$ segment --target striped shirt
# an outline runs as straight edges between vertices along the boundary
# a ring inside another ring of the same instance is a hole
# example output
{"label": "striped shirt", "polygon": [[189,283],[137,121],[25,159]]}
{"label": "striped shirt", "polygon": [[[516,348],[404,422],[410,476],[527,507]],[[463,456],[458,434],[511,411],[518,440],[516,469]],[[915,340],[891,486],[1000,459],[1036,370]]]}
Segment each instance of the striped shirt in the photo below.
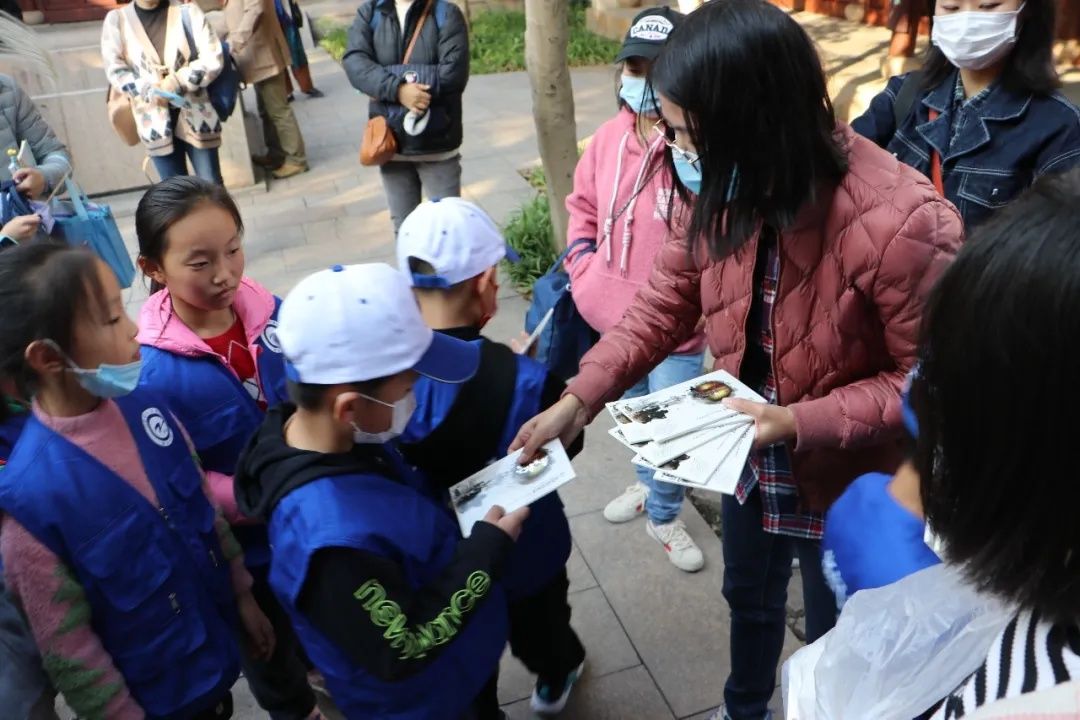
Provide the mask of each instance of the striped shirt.
{"label": "striped shirt", "polygon": [[977,709],[998,701],[1044,691],[1067,682],[1080,679],[1080,624],[1063,625],[1041,620],[1037,612],[1024,611],[1017,615],[994,642],[983,665],[946,699],[932,716],[930,720],[954,720],[970,715]]}

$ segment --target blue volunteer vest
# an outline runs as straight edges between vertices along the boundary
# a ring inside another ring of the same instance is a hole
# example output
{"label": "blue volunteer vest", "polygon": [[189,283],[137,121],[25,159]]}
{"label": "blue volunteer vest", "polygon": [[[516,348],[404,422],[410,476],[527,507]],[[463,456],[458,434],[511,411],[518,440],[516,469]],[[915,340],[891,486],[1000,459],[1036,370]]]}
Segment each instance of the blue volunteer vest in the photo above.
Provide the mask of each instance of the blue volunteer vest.
{"label": "blue volunteer vest", "polygon": [[[553,492],[532,504],[528,518],[511,554],[502,582],[511,601],[526,598],[539,592],[564,568],[571,552],[572,543],[569,525],[558,492]],[[514,393],[493,460],[506,455],[508,447],[523,424],[540,412],[540,404],[549,370],[544,366],[526,356],[516,355],[517,369]],[[441,383],[421,376],[414,385],[417,408],[402,439],[406,444],[422,441],[446,419],[462,388],[461,384]],[[473,342],[483,343],[482,339]]]}
{"label": "blue volunteer vest", "polygon": [[857,478],[833,505],[827,514],[822,544],[824,573],[827,581],[837,597],[839,608],[856,592],[863,589],[882,587],[927,567],[937,564],[941,560],[924,542],[925,524],[898,503],[886,490],[892,476],[873,472]]}
{"label": "blue volunteer vest", "polygon": [[[142,345],[143,367],[140,386],[165,396],[173,412],[189,434],[198,453],[201,465],[207,470],[233,476],[244,447],[263,421],[264,414],[250,393],[231,370],[215,356],[192,357],[179,355],[148,345]],[[276,334],[277,315],[281,300],[275,297],[275,310],[268,323],[250,350],[256,362],[259,385],[269,407],[287,401],[283,358]],[[244,549],[246,566],[253,568],[263,567],[271,561],[265,526],[259,525],[234,526],[234,532]]]}
{"label": "blue volunteer vest", "polygon": [[400,564],[413,589],[432,582],[452,560],[460,537],[457,524],[447,510],[426,494],[425,481],[407,468],[391,451],[387,453],[400,469],[401,482],[373,474],[331,476],[308,483],[288,493],[273,510],[269,527],[274,554],[269,583],[286,609],[310,659],[321,670],[338,707],[352,720],[454,720],[464,713],[496,669],[507,638],[506,602],[501,587],[482,573],[475,573],[436,619],[417,629],[377,587],[358,587],[356,621],[386,627],[387,642],[405,656],[420,656],[426,647],[448,644],[436,660],[418,673],[398,682],[386,682],[355,665],[337,645],[312,625],[295,607],[313,554],[326,547],[349,547],[387,557]]}
{"label": "blue volunteer vest", "polygon": [[90,605],[92,627],[123,677],[131,693],[150,718],[184,720],[215,705],[239,676],[239,656],[236,642],[235,601],[230,584],[230,573],[214,529],[215,512],[203,494],[202,481],[183,436],[160,398],[140,390],[116,401],[136,442],[141,462],[157,495],[159,507],[155,508],[135,489],[87,453],[31,417],[5,470],[0,473],[0,506],[74,571]]}

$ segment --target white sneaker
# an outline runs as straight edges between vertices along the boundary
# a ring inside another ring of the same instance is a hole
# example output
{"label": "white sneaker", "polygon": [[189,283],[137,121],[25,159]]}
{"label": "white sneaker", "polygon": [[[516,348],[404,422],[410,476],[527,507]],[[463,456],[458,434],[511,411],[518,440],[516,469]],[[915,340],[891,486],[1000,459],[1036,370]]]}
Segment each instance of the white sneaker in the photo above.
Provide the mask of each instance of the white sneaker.
{"label": "white sneaker", "polygon": [[701,551],[689,535],[682,520],[677,519],[670,523],[659,525],[654,525],[651,520],[647,522],[647,533],[664,547],[672,564],[686,572],[696,572],[704,567],[704,559]]}
{"label": "white sneaker", "polygon": [[605,519],[612,523],[622,523],[632,520],[643,513],[645,509],[645,503],[649,493],[648,487],[640,482],[636,482],[625,490],[623,494],[609,502],[603,512]]}

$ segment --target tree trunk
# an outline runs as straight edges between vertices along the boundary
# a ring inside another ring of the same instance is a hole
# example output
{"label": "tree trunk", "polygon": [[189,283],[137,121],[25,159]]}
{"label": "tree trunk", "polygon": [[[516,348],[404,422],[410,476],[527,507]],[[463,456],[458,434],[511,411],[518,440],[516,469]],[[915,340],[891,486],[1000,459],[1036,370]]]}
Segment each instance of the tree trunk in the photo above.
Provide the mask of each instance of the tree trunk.
{"label": "tree trunk", "polygon": [[565,199],[572,189],[574,171],[578,160],[576,126],[573,94],[567,55],[569,32],[569,0],[525,0],[526,21],[525,42],[525,57],[532,93],[533,112],[540,154],[546,177],[546,190],[550,207],[555,248],[558,253],[565,247],[568,221]]}

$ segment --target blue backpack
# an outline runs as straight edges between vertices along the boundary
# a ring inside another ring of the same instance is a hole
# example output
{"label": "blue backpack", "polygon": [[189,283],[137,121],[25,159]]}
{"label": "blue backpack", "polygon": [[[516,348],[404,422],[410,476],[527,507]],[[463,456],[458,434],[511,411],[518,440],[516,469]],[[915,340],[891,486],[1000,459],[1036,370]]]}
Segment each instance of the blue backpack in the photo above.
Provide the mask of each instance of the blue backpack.
{"label": "blue backpack", "polygon": [[[207,88],[210,102],[219,118],[223,124],[233,114],[239,97],[242,81],[240,73],[229,51],[228,44],[222,40],[223,68],[218,76]],[[186,4],[181,7],[183,29],[191,52],[190,61],[196,61],[199,56],[191,25],[189,9]]]}
{"label": "blue backpack", "polygon": [[588,239],[580,239],[573,242],[561,253],[548,271],[534,283],[532,302],[526,315],[525,330],[531,334],[551,311],[552,317],[537,339],[536,360],[547,366],[552,373],[565,381],[577,374],[581,358],[599,340],[599,334],[580,316],[570,292],[570,280],[568,274],[562,270],[562,262],[575,251],[584,247],[583,252],[595,252],[595,242]]}

